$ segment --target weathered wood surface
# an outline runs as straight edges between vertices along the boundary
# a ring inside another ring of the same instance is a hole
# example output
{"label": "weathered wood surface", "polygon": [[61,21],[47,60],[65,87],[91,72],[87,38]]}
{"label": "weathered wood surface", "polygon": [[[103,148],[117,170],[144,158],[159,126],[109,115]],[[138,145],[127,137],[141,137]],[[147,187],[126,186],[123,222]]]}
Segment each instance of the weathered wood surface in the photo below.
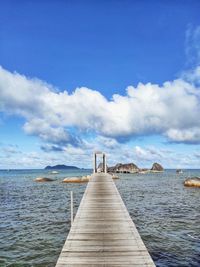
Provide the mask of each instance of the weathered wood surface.
{"label": "weathered wood surface", "polygon": [[120,267],[132,266],[139,267],[155,267],[155,266],[132,220],[110,175],[101,173],[92,174],[92,179],[88,184],[72,226],[57,262],[56,267],[103,267],[107,266]]}

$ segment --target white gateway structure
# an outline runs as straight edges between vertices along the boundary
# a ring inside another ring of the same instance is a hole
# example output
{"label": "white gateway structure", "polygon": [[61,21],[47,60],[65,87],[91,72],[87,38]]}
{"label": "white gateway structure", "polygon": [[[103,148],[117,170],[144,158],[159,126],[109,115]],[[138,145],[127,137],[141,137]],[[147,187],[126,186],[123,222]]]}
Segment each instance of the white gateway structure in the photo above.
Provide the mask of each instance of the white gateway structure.
{"label": "white gateway structure", "polygon": [[[93,173],[101,172],[106,173],[107,173],[106,158],[106,157],[105,153],[104,153],[100,151],[96,151],[95,153],[94,151],[94,164]],[[98,156],[102,157],[102,161],[101,168],[98,168],[97,165],[97,158]]]}

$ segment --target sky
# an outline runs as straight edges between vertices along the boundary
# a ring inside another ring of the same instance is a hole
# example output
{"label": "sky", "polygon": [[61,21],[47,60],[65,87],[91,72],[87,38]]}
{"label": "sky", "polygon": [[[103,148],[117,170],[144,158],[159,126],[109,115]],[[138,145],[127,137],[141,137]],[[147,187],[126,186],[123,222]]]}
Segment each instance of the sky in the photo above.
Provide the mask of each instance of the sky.
{"label": "sky", "polygon": [[200,168],[200,0],[162,0],[108,0],[83,1],[45,0],[38,1],[22,0],[2,0],[0,5],[0,169],[23,168],[42,168],[47,165],[64,164],[88,168],[92,168],[92,153],[97,150],[104,151],[107,155],[109,165],[132,162],[141,167],[150,167],[155,162],[159,162],[166,168]]}

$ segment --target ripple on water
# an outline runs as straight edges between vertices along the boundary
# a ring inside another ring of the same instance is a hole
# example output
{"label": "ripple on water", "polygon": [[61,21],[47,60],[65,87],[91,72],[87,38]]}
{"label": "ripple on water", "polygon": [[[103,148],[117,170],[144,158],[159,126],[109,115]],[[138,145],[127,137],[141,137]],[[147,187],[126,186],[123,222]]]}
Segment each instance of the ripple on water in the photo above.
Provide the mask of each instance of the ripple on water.
{"label": "ripple on water", "polygon": [[200,229],[199,225],[200,217],[200,206],[199,202],[200,190],[196,189],[189,190],[182,185],[184,176],[178,176],[172,171],[167,171],[162,174],[130,175],[125,175],[128,177],[125,180],[121,179],[116,182],[119,190],[134,221],[145,243],[157,266],[164,267],[172,266],[181,267],[179,266],[195,267],[200,266],[200,239],[193,239],[187,234],[194,236],[200,236]]}
{"label": "ripple on water", "polygon": [[[61,184],[63,177],[82,174],[60,173],[57,177],[55,182],[49,183],[36,183],[32,180],[38,176],[45,176],[44,172],[39,170],[35,171],[11,171],[8,173],[0,171],[0,254],[0,267],[10,266],[15,267],[54,267],[70,227],[70,191],[74,190],[74,206],[77,210],[86,185],[84,184]],[[121,175],[121,179],[116,180],[116,184],[144,242],[158,267],[200,267],[200,229],[199,225],[200,217],[200,206],[199,202],[200,190],[193,188],[186,188],[182,185],[185,176],[176,175],[174,171],[167,171],[161,174],[130,175],[128,174]],[[190,171],[191,175],[200,175],[200,171]]]}

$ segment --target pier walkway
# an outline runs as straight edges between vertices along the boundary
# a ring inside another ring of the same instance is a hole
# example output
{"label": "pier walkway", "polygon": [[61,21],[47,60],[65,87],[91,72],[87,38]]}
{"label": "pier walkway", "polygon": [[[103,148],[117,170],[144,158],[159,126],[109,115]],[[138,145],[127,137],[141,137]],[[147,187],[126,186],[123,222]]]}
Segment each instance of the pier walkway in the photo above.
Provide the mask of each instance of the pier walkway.
{"label": "pier walkway", "polygon": [[128,266],[139,267],[155,267],[155,266],[130,216],[112,179],[111,175],[106,173],[106,168],[104,168],[105,173],[96,173],[96,166],[94,173],[89,181],[76,215],[70,231],[57,262],[56,267],[107,267],[124,267]]}

